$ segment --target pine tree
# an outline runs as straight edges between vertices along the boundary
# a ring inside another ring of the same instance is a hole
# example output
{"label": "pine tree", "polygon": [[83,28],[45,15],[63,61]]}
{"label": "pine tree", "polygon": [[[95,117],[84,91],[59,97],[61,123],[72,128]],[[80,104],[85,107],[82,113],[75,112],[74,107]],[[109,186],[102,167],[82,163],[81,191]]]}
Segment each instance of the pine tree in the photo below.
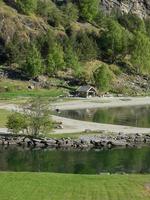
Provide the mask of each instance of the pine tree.
{"label": "pine tree", "polygon": [[48,74],[54,74],[59,70],[64,69],[65,64],[64,59],[64,54],[63,50],[61,46],[57,44],[55,44],[52,48],[48,55],[47,62],[47,68],[46,70]]}
{"label": "pine tree", "polygon": [[91,0],[93,1],[89,0],[81,0],[80,3],[81,16],[86,20],[89,20],[87,21],[92,22],[96,16],[98,14],[100,1],[98,0]]}
{"label": "pine tree", "polygon": [[144,34],[140,32],[136,32],[133,39],[131,46],[132,46],[131,57],[131,62],[135,68],[137,73],[149,73],[150,71],[150,41],[149,37],[148,37]]}
{"label": "pine tree", "polygon": [[23,69],[28,76],[32,78],[34,78],[42,73],[43,70],[42,65],[42,59],[40,54],[38,50],[35,45],[33,45],[28,49],[28,53],[27,54],[25,63],[23,65]]}
{"label": "pine tree", "polygon": [[99,90],[99,91],[103,91],[105,92],[109,90],[110,88],[110,84],[112,80],[113,76],[113,73],[112,73],[107,65],[104,64],[102,65],[96,69],[96,70],[93,75],[94,76],[94,80],[95,84]]}
{"label": "pine tree", "polygon": [[36,9],[37,7],[37,0],[16,0],[16,3],[18,8],[22,13],[27,14],[33,13]]}
{"label": "pine tree", "polygon": [[100,39],[100,43],[99,43],[103,52],[103,53],[111,63],[115,62],[117,59],[121,57],[126,55],[128,47],[130,35],[128,31],[127,31],[122,27],[115,21],[111,19],[109,19],[106,24],[106,31],[104,31]]}

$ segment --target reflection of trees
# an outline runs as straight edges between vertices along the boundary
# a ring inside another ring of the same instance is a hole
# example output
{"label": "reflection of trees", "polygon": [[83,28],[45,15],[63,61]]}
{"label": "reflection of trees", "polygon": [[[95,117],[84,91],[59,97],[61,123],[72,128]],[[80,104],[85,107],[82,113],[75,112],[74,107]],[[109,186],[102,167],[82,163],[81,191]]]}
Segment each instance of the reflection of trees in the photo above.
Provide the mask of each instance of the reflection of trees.
{"label": "reflection of trees", "polygon": [[115,108],[87,109],[78,110],[62,111],[62,114],[63,116],[86,121],[91,121],[103,123],[116,124],[133,126],[144,127],[150,127],[150,108],[149,106],[145,106],[143,107],[121,107]]}
{"label": "reflection of trees", "polygon": [[12,148],[4,149],[0,148],[0,170],[19,171],[40,171],[55,172],[78,173],[86,173],[93,174],[103,172],[117,172],[121,171],[126,172],[150,172],[150,148],[146,147],[139,149],[121,149],[105,150],[97,152],[93,151],[86,152],[86,151],[82,152],[74,151],[61,151],[53,150],[55,151],[47,150],[19,150],[16,148]]}

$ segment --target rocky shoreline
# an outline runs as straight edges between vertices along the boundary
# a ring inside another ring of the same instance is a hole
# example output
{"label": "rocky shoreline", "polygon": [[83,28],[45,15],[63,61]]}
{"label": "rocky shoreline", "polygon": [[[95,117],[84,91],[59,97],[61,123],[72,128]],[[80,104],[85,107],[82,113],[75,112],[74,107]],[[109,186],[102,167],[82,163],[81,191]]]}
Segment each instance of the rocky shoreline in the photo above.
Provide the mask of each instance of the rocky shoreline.
{"label": "rocky shoreline", "polygon": [[10,146],[19,146],[25,148],[25,147],[30,148],[44,148],[69,149],[80,149],[78,150],[87,149],[109,149],[119,147],[127,148],[128,147],[149,146],[150,146],[150,134],[129,134],[131,135],[120,133],[116,135],[111,135],[107,136],[103,134],[99,135],[91,136],[83,136],[78,139],[64,138],[59,139],[49,138],[35,138],[28,136],[24,136],[20,135],[20,136],[13,135],[7,134],[9,135],[0,135],[0,145],[7,147]]}

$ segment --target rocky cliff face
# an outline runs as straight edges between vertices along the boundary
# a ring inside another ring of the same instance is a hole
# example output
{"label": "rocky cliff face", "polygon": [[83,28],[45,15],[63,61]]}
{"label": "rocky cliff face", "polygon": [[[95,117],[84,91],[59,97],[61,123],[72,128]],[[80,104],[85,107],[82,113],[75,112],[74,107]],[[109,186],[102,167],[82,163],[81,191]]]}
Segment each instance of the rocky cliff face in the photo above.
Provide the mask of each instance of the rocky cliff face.
{"label": "rocky cliff face", "polygon": [[110,13],[113,11],[117,12],[118,11],[122,13],[130,13],[138,15],[141,18],[145,18],[150,17],[150,0],[101,0],[103,9],[105,12]]}

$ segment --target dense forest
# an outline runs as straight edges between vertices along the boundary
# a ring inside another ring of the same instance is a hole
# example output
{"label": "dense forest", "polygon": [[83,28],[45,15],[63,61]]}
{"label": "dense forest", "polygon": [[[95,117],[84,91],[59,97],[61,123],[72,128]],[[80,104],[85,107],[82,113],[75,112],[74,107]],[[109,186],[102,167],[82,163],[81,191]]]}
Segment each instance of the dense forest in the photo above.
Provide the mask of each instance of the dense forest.
{"label": "dense forest", "polygon": [[[12,11],[12,17],[15,21],[15,15],[19,20],[21,17],[22,23],[26,23],[32,28],[32,20],[37,22],[39,25],[34,29],[40,29],[39,26],[42,27],[40,34],[28,31],[26,35],[26,30],[20,34],[19,25],[15,27],[16,31],[13,35],[7,32],[8,27],[0,31],[0,64],[15,69],[20,69],[22,74],[24,74],[29,79],[34,78],[40,75],[57,76],[59,72],[71,73],[73,77],[77,78],[85,82],[94,84],[99,88],[104,91],[108,89],[112,79],[116,76],[123,72],[124,73],[135,75],[146,76],[150,74],[150,19],[146,18],[140,18],[136,15],[130,13],[124,14],[112,11],[109,15],[104,12],[100,4],[100,0],[71,0],[65,1],[53,0],[0,0],[0,9],[2,9],[11,15]],[[85,67],[88,63],[95,63],[94,66],[91,64],[91,69],[92,73],[88,77],[86,72],[90,69]],[[3,19],[0,14],[0,19],[2,22]],[[25,22],[22,20],[25,18]],[[7,34],[9,37],[5,37]]]}

